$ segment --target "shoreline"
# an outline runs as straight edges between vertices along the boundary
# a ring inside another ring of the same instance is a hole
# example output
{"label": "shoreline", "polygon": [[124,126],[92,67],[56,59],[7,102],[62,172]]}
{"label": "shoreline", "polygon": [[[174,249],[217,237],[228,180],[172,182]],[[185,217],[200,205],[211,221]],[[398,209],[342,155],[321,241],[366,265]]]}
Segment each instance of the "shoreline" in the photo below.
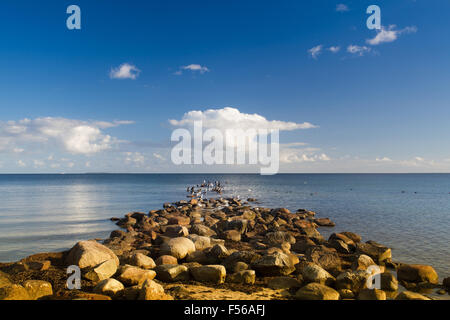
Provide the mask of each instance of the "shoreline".
{"label": "shoreline", "polygon": [[[0,299],[10,298],[17,299],[124,299],[165,300],[190,298],[194,300],[203,299],[274,299],[278,300],[291,299],[359,299],[363,300],[408,299],[449,299],[449,275],[440,275],[446,285],[438,282],[439,277],[431,266],[402,264],[393,260],[390,248],[370,240],[363,242],[360,236],[351,232],[334,233],[326,240],[317,229],[335,226],[329,218],[316,218],[314,212],[303,209],[292,212],[284,208],[273,209],[258,207],[256,199],[241,200],[232,198],[203,200],[193,197],[190,201],[183,200],[164,204],[162,209],[152,210],[147,213],[131,212],[121,218],[112,218],[121,229],[112,231],[110,237],[101,242],[95,240],[81,241],[69,251],[53,253],[38,253],[16,262],[0,263]],[[82,270],[81,290],[66,290],[67,265],[78,265]],[[374,274],[372,266],[377,266],[381,281],[381,289],[369,290],[364,283]],[[206,287],[212,293],[202,294]]]}

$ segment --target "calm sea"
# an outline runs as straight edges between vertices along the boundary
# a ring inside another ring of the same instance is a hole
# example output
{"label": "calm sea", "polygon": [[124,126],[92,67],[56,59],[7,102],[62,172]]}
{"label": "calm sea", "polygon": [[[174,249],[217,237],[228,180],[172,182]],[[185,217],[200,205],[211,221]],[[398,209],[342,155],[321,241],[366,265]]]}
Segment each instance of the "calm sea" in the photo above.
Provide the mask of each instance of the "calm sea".
{"label": "calm sea", "polygon": [[226,196],[254,197],[260,200],[261,206],[276,207],[286,207],[292,210],[304,208],[316,211],[320,217],[330,217],[338,225],[334,228],[320,228],[325,236],[337,231],[352,231],[362,235],[364,240],[373,240],[392,247],[394,261],[431,264],[436,268],[441,278],[450,276],[450,174],[290,174],[273,176],[243,175],[117,174],[90,174],[86,175],[0,175],[0,262],[13,261],[34,253],[67,249],[80,240],[108,237],[110,231],[117,228],[108,218],[115,216],[120,217],[131,211],[147,211],[161,207],[163,203],[186,199],[186,186],[200,183],[204,180],[219,180],[225,182]]}

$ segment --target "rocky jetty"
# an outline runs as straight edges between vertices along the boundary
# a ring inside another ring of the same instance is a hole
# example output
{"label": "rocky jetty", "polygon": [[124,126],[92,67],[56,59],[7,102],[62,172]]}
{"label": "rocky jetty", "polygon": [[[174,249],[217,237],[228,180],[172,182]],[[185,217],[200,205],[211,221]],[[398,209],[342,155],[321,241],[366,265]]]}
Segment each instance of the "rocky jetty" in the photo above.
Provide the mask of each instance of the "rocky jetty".
{"label": "rocky jetty", "polygon": [[[80,241],[66,252],[35,254],[18,262],[0,264],[0,299],[23,300],[49,299],[108,300],[236,299],[290,299],[323,300],[357,299],[362,300],[432,300],[435,291],[447,298],[450,284],[449,277],[439,284],[437,272],[429,265],[411,265],[393,262],[391,248],[373,241],[363,241],[360,236],[350,231],[334,233],[326,240],[317,229],[335,227],[334,223],[328,218],[318,218],[314,212],[303,209],[292,212],[285,208],[272,209],[255,206],[256,199],[241,200],[233,198],[193,199],[164,204],[162,209],[145,212],[130,212],[122,218],[111,218],[121,228],[112,232],[108,239],[101,241],[94,240]],[[78,266],[81,272],[81,288],[69,290],[67,286],[67,267]],[[371,283],[375,283],[379,281],[378,289],[371,289]]]}

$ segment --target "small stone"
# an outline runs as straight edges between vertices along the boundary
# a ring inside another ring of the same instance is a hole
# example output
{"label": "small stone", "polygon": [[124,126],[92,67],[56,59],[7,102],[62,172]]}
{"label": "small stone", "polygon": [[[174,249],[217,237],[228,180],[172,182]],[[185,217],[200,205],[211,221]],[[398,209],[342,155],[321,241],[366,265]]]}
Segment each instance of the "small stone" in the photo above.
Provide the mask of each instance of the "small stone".
{"label": "small stone", "polygon": [[85,273],[84,276],[87,279],[96,282],[104,280],[109,278],[115,274],[117,270],[117,266],[115,261],[111,259],[110,259],[99,264],[99,265]]}
{"label": "small stone", "polygon": [[159,257],[155,260],[156,265],[171,264],[178,264],[177,258],[174,257],[170,255],[163,255]]}
{"label": "small stone", "polygon": [[159,284],[154,281],[150,280],[146,280],[143,284],[138,297],[139,300],[174,300],[169,295],[165,294],[164,288]]}
{"label": "small stone", "polygon": [[171,239],[169,241],[162,244],[161,247],[161,253],[171,255],[178,259],[182,259],[186,257],[189,253],[196,251],[196,249],[195,245],[190,239],[183,237],[179,237]]}
{"label": "small stone", "polygon": [[151,280],[155,278],[156,274],[156,272],[152,270],[144,270],[137,267],[132,266],[128,265],[124,265],[119,271],[120,272],[119,277],[118,277],[121,282],[127,285],[139,285],[146,281],[147,280]]}
{"label": "small stone", "polygon": [[45,296],[49,296],[53,295],[52,285],[49,282],[40,280],[28,280],[24,282],[23,286],[28,292],[32,300],[36,300],[40,298]]}
{"label": "small stone", "polygon": [[335,290],[331,288],[321,284],[317,283],[310,283],[297,291],[295,297],[300,300],[339,300],[339,293]]}
{"label": "small stone", "polygon": [[189,271],[187,267],[183,265],[175,265],[166,264],[158,266],[155,268],[156,274],[156,278],[161,281],[168,282],[187,281],[190,279],[190,275]]}
{"label": "small stone", "polygon": [[365,289],[361,290],[358,296],[358,300],[386,300],[386,294],[384,291],[377,289]]}
{"label": "small stone", "polygon": [[395,299],[396,300],[431,300],[431,299],[420,294],[415,292],[409,291],[404,291],[400,293],[399,293]]}
{"label": "small stone", "polygon": [[209,265],[205,266],[194,267],[190,268],[190,271],[195,280],[201,282],[210,282],[218,284],[224,283],[226,278],[226,270],[224,266],[220,265]]}
{"label": "small stone", "polygon": [[267,284],[268,287],[275,290],[279,289],[283,289],[300,288],[303,284],[298,280],[294,278],[290,277],[274,277],[269,280]]}
{"label": "small stone", "polygon": [[0,288],[0,300],[31,300],[32,298],[28,292],[23,286],[15,284],[11,284],[13,285],[8,285]]}
{"label": "small stone", "polygon": [[434,284],[438,284],[438,275],[434,269],[434,268],[428,265],[424,265],[414,264],[410,265],[404,264],[400,265],[397,271],[398,280],[402,280],[408,282],[426,282]]}
{"label": "small stone", "polygon": [[148,269],[152,269],[156,267],[156,264],[152,258],[145,255],[141,253],[136,253],[130,258],[129,263],[131,265],[136,266],[140,268],[148,270]]}
{"label": "small stone", "polygon": [[244,271],[239,271],[235,273],[230,275],[227,277],[228,281],[233,283],[250,284],[255,284],[256,274],[254,270],[242,270]]}
{"label": "small stone", "polygon": [[106,279],[99,282],[94,288],[94,293],[96,293],[111,296],[115,296],[122,292],[125,288],[123,284],[122,283],[115,279],[109,278],[111,279]]}

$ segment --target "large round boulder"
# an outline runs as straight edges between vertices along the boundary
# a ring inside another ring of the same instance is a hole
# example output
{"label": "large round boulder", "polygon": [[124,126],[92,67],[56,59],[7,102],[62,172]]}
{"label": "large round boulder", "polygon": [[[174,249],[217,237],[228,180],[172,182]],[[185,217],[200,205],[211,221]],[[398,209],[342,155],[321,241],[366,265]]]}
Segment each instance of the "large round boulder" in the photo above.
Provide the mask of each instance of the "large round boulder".
{"label": "large round boulder", "polygon": [[161,253],[164,255],[171,255],[178,259],[182,259],[192,252],[196,251],[195,245],[190,239],[183,237],[178,237],[170,240],[166,242],[161,245]]}
{"label": "large round boulder", "polygon": [[77,265],[82,269],[90,267],[95,267],[104,262],[112,259],[117,266],[119,266],[119,260],[117,256],[110,249],[94,240],[90,240],[86,241],[81,241],[76,244],[69,252],[65,260],[67,265]]}

